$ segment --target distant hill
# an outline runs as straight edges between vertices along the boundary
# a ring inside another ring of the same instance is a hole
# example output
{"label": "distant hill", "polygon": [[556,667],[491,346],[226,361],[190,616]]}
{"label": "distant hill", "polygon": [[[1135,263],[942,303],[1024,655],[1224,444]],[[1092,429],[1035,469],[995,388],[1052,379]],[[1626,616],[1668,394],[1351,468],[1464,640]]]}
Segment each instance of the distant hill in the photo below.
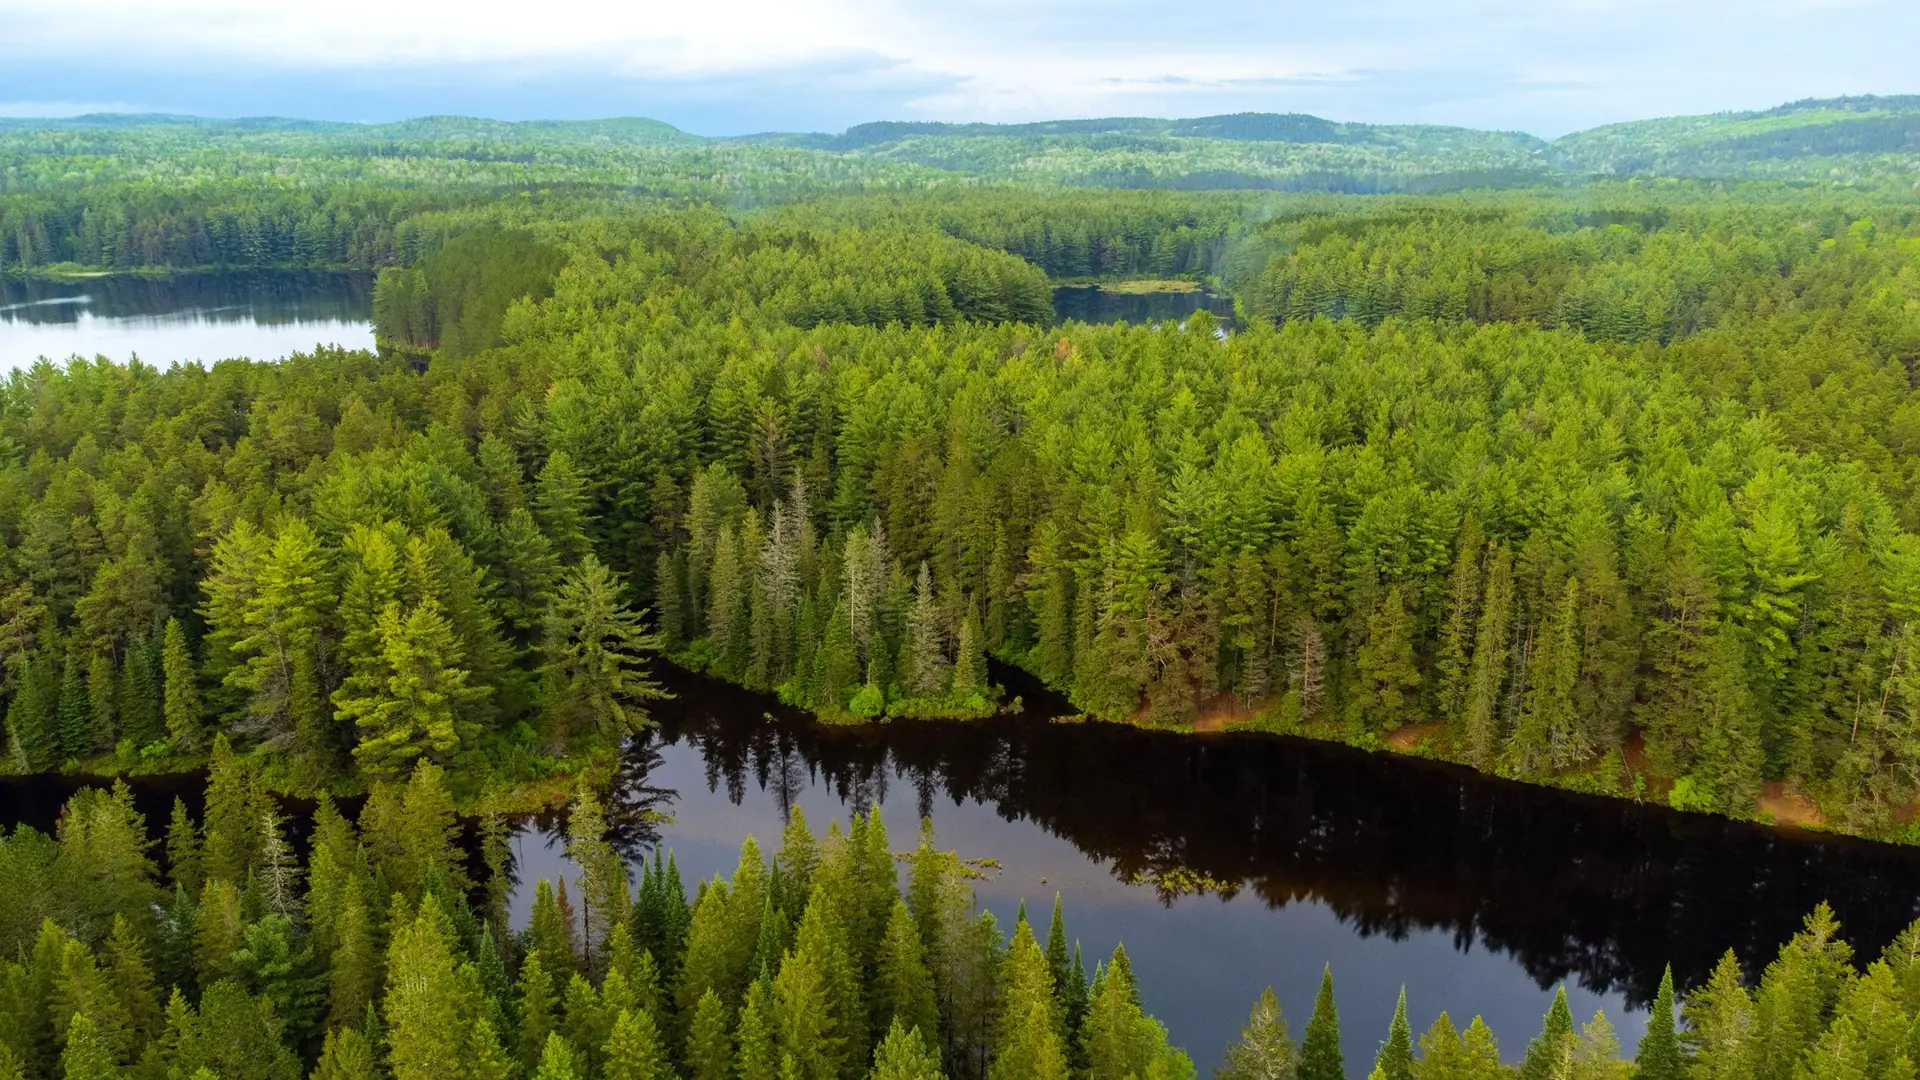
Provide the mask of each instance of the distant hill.
{"label": "distant hill", "polygon": [[607,140],[633,144],[694,145],[712,141],[683,131],[665,122],[641,117],[626,117],[578,121],[508,121],[458,116],[429,116],[382,124],[368,124],[273,117],[209,118],[170,114],[102,113],[66,118],[0,118],[0,130],[126,131],[145,129],[200,130],[212,135],[239,135],[285,133],[337,135],[375,140],[541,139],[548,141],[575,142]]}
{"label": "distant hill", "polygon": [[[1920,95],[1804,100],[1758,111],[1664,118],[1607,125],[1548,142],[1523,133],[1445,126],[1347,123],[1299,113],[1239,113],[1182,119],[1116,117],[1009,124],[884,121],[859,124],[838,133],[773,132],[717,139],[693,135],[661,121],[632,117],[577,121],[505,121],[436,115],[380,125],[275,118],[212,119],[164,114],[99,114],[62,119],[0,119],[0,132],[70,131],[88,136],[87,152],[116,152],[105,143],[148,137],[175,144],[204,138],[276,153],[414,154],[532,163],[532,146],[568,147],[608,168],[629,149],[673,148],[723,154],[750,173],[768,162],[829,184],[890,177],[954,174],[1008,182],[1064,186],[1392,193],[1557,185],[1603,175],[1754,179],[1920,186]],[[689,165],[689,175],[711,175],[710,167]]]}
{"label": "distant hill", "polygon": [[1565,136],[1551,144],[1548,157],[1557,168],[1587,174],[1748,178],[1861,179],[1891,173],[1920,172],[1920,95],[1808,99],[1761,111],[1664,118],[1609,125]]}

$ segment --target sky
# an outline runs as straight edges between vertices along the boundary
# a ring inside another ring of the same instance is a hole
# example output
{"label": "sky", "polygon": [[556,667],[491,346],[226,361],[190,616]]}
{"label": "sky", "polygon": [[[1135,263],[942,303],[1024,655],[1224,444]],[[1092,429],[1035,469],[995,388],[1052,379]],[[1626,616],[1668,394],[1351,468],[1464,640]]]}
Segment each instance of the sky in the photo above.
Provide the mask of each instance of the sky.
{"label": "sky", "polygon": [[1150,0],[387,0],[0,0],[0,116],[58,116],[103,110],[374,121],[447,113],[512,119],[649,116],[705,136],[776,130],[831,131],[878,119],[1015,121],[1120,115],[1195,116],[1242,111],[1306,112],[1346,121],[1453,124],[1530,132],[1548,138],[1595,125],[1654,116],[1760,108],[1815,95],[1919,92],[1920,3],[1910,0],[1218,0],[1203,4]]}

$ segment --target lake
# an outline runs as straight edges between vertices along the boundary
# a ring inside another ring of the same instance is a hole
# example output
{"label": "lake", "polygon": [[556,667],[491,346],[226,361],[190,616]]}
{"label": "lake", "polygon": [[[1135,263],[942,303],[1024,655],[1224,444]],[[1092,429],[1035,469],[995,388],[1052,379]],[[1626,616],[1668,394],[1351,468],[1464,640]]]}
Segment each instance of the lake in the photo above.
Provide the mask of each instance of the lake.
{"label": "lake", "polygon": [[167,277],[114,276],[56,281],[24,280],[0,275],[0,372],[28,366],[42,357],[57,361],[99,355],[124,363],[132,355],[159,367],[187,361],[213,362],[231,357],[277,358],[321,344],[372,349],[370,273],[314,273],[180,274]]}
{"label": "lake", "polygon": [[[736,688],[677,672],[666,680],[679,697],[654,708],[660,727],[632,744],[616,799],[621,842],[635,859],[658,844],[676,852],[686,882],[733,871],[741,838],[751,832],[771,852],[790,806],[803,806],[816,830],[865,806],[880,805],[897,851],[912,847],[918,818],[931,817],[941,846],[1001,862],[1001,872],[976,885],[980,900],[1008,925],[1022,899],[1041,925],[1056,890],[1090,963],[1124,941],[1141,982],[1143,1002],[1207,1071],[1217,1062],[1263,986],[1274,985],[1296,1037],[1303,1031],[1323,964],[1332,964],[1350,1075],[1365,1076],[1403,983],[1417,1035],[1444,1009],[1460,1023],[1482,1013],[1513,1061],[1537,1032],[1554,986],[1564,982],[1579,1021],[1604,1007],[1630,1050],[1645,1027],[1645,1009],[1668,962],[1683,986],[1698,984],[1729,947],[1756,973],[1821,898],[1832,901],[1854,946],[1868,959],[1920,913],[1920,852],[1791,832],[1501,781],[1457,767],[1265,734],[1194,735],[1046,719],[1065,705],[1004,668],[995,675],[1026,698],[1024,714],[977,722],[823,726]],[[562,855],[559,820],[530,821],[516,836],[516,919],[525,920],[535,879],[573,873]],[[669,814],[671,824],[647,825],[640,810]]]}
{"label": "lake", "polygon": [[[100,355],[122,362],[135,355],[156,367],[191,361],[206,363],[236,357],[275,359],[322,345],[372,349],[372,274],[363,272],[179,273],[164,277],[119,275],[59,280],[22,279],[0,275],[0,372],[26,367],[43,357],[55,361]],[[1183,320],[1202,307],[1214,312],[1224,327],[1232,324],[1232,299],[1204,292],[1120,293],[1093,287],[1061,287],[1053,293],[1057,320],[1095,323]]]}
{"label": "lake", "polygon": [[[931,817],[941,845],[1002,866],[976,890],[1006,925],[1021,900],[1042,921],[1057,890],[1090,965],[1123,941],[1141,978],[1143,1001],[1207,1072],[1265,985],[1275,986],[1296,1037],[1302,1033],[1323,964],[1332,964],[1350,1074],[1364,1077],[1404,982],[1416,1032],[1445,1008],[1460,1023],[1482,1013],[1514,1061],[1537,1031],[1554,985],[1565,982],[1580,1020],[1604,1007],[1630,1048],[1666,962],[1683,986],[1698,983],[1729,947],[1756,972],[1819,899],[1832,901],[1857,952],[1869,958],[1920,912],[1920,851],[1765,828],[1499,781],[1457,767],[1254,733],[1189,736],[1113,725],[1051,722],[1065,704],[1013,671],[995,674],[1027,703],[1023,713],[976,722],[822,726],[753,694],[683,673],[664,673],[677,698],[653,708],[660,727],[631,743],[614,801],[621,848],[635,860],[662,844],[675,851],[687,882],[731,871],[746,833],[774,847],[788,808],[802,805],[815,825],[879,804],[898,851],[913,846],[918,818]],[[322,343],[371,346],[366,275],[184,275],[168,278],[0,285],[0,366],[79,352],[160,363],[241,355],[269,358]],[[534,819],[515,833],[516,916],[524,920],[535,879],[573,873],[560,853],[558,819]],[[75,778],[0,780],[0,823],[51,828]],[[1181,318],[1207,300],[1199,293],[1135,296],[1071,289],[1062,313],[1081,319],[1140,303],[1152,318]],[[195,778],[142,780],[135,797],[158,833],[176,792],[199,804]]]}
{"label": "lake", "polygon": [[1087,323],[1183,321],[1201,308],[1213,312],[1222,328],[1230,328],[1235,320],[1232,298],[1198,290],[1183,292],[1120,292],[1093,286],[1067,286],[1054,289],[1053,300],[1057,322],[1075,321]]}

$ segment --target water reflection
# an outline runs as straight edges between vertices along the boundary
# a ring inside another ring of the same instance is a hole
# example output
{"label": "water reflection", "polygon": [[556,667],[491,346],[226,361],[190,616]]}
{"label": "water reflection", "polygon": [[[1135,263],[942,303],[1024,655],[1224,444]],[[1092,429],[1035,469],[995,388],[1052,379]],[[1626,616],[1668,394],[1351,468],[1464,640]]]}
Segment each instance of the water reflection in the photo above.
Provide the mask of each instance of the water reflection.
{"label": "water reflection", "polygon": [[1091,286],[1057,287],[1052,294],[1057,323],[1072,321],[1094,324],[1120,322],[1141,323],[1171,320],[1182,322],[1194,312],[1203,309],[1213,312],[1222,328],[1230,328],[1234,321],[1233,299],[1201,291],[1177,292],[1125,293]]}
{"label": "water reflection", "polygon": [[137,353],[146,362],[162,365],[188,360],[211,361],[238,356],[271,359],[321,344],[371,349],[371,275],[365,273],[277,272],[241,274],[207,273],[159,277],[113,276],[59,281],[25,280],[0,276],[0,370],[25,366],[42,356],[52,359],[103,354],[120,362]]}

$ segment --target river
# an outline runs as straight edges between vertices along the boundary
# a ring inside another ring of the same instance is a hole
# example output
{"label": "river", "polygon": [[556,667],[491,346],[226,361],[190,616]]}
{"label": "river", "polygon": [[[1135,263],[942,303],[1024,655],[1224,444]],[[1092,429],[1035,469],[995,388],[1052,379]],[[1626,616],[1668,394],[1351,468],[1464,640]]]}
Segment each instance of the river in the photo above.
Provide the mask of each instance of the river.
{"label": "river", "polygon": [[[1499,781],[1456,767],[1282,737],[1250,734],[1185,735],[1098,724],[1052,722],[1065,706],[1012,671],[995,673],[1025,700],[1023,712],[980,722],[823,726],[740,690],[678,672],[666,676],[677,697],[653,708],[659,727],[631,743],[614,800],[621,848],[635,859],[661,845],[673,850],[688,882],[731,870],[746,833],[774,846],[789,806],[803,806],[817,829],[857,808],[880,805],[897,850],[912,847],[918,818],[931,817],[941,845],[1001,866],[976,886],[981,902],[1008,923],[1021,900],[1042,921],[1056,891],[1090,963],[1124,941],[1142,984],[1143,1002],[1208,1071],[1264,985],[1274,985],[1297,1038],[1304,1027],[1323,964],[1333,968],[1350,1073],[1364,1077],[1403,983],[1416,1033],[1444,1009],[1459,1023],[1483,1014],[1513,1061],[1536,1032],[1555,985],[1565,983],[1579,1020],[1605,1009],[1629,1050],[1646,1024],[1644,1009],[1668,961],[1683,986],[1698,983],[1728,947],[1756,972],[1819,899],[1832,901],[1855,948],[1868,958],[1920,912],[1920,851],[1725,821]],[[0,317],[0,358],[20,357],[24,342],[69,341],[111,323],[123,348],[153,362],[228,356],[221,333],[260,334],[241,354],[267,358],[319,342],[366,343],[366,279],[335,278],[13,286]],[[560,852],[558,820],[528,820],[515,835],[516,917],[524,919],[535,879],[572,873]],[[41,778],[0,782],[0,822],[49,828],[78,780]],[[136,795],[157,830],[176,791],[197,802],[191,779],[143,781]],[[65,321],[41,316],[56,308],[89,316]]]}

